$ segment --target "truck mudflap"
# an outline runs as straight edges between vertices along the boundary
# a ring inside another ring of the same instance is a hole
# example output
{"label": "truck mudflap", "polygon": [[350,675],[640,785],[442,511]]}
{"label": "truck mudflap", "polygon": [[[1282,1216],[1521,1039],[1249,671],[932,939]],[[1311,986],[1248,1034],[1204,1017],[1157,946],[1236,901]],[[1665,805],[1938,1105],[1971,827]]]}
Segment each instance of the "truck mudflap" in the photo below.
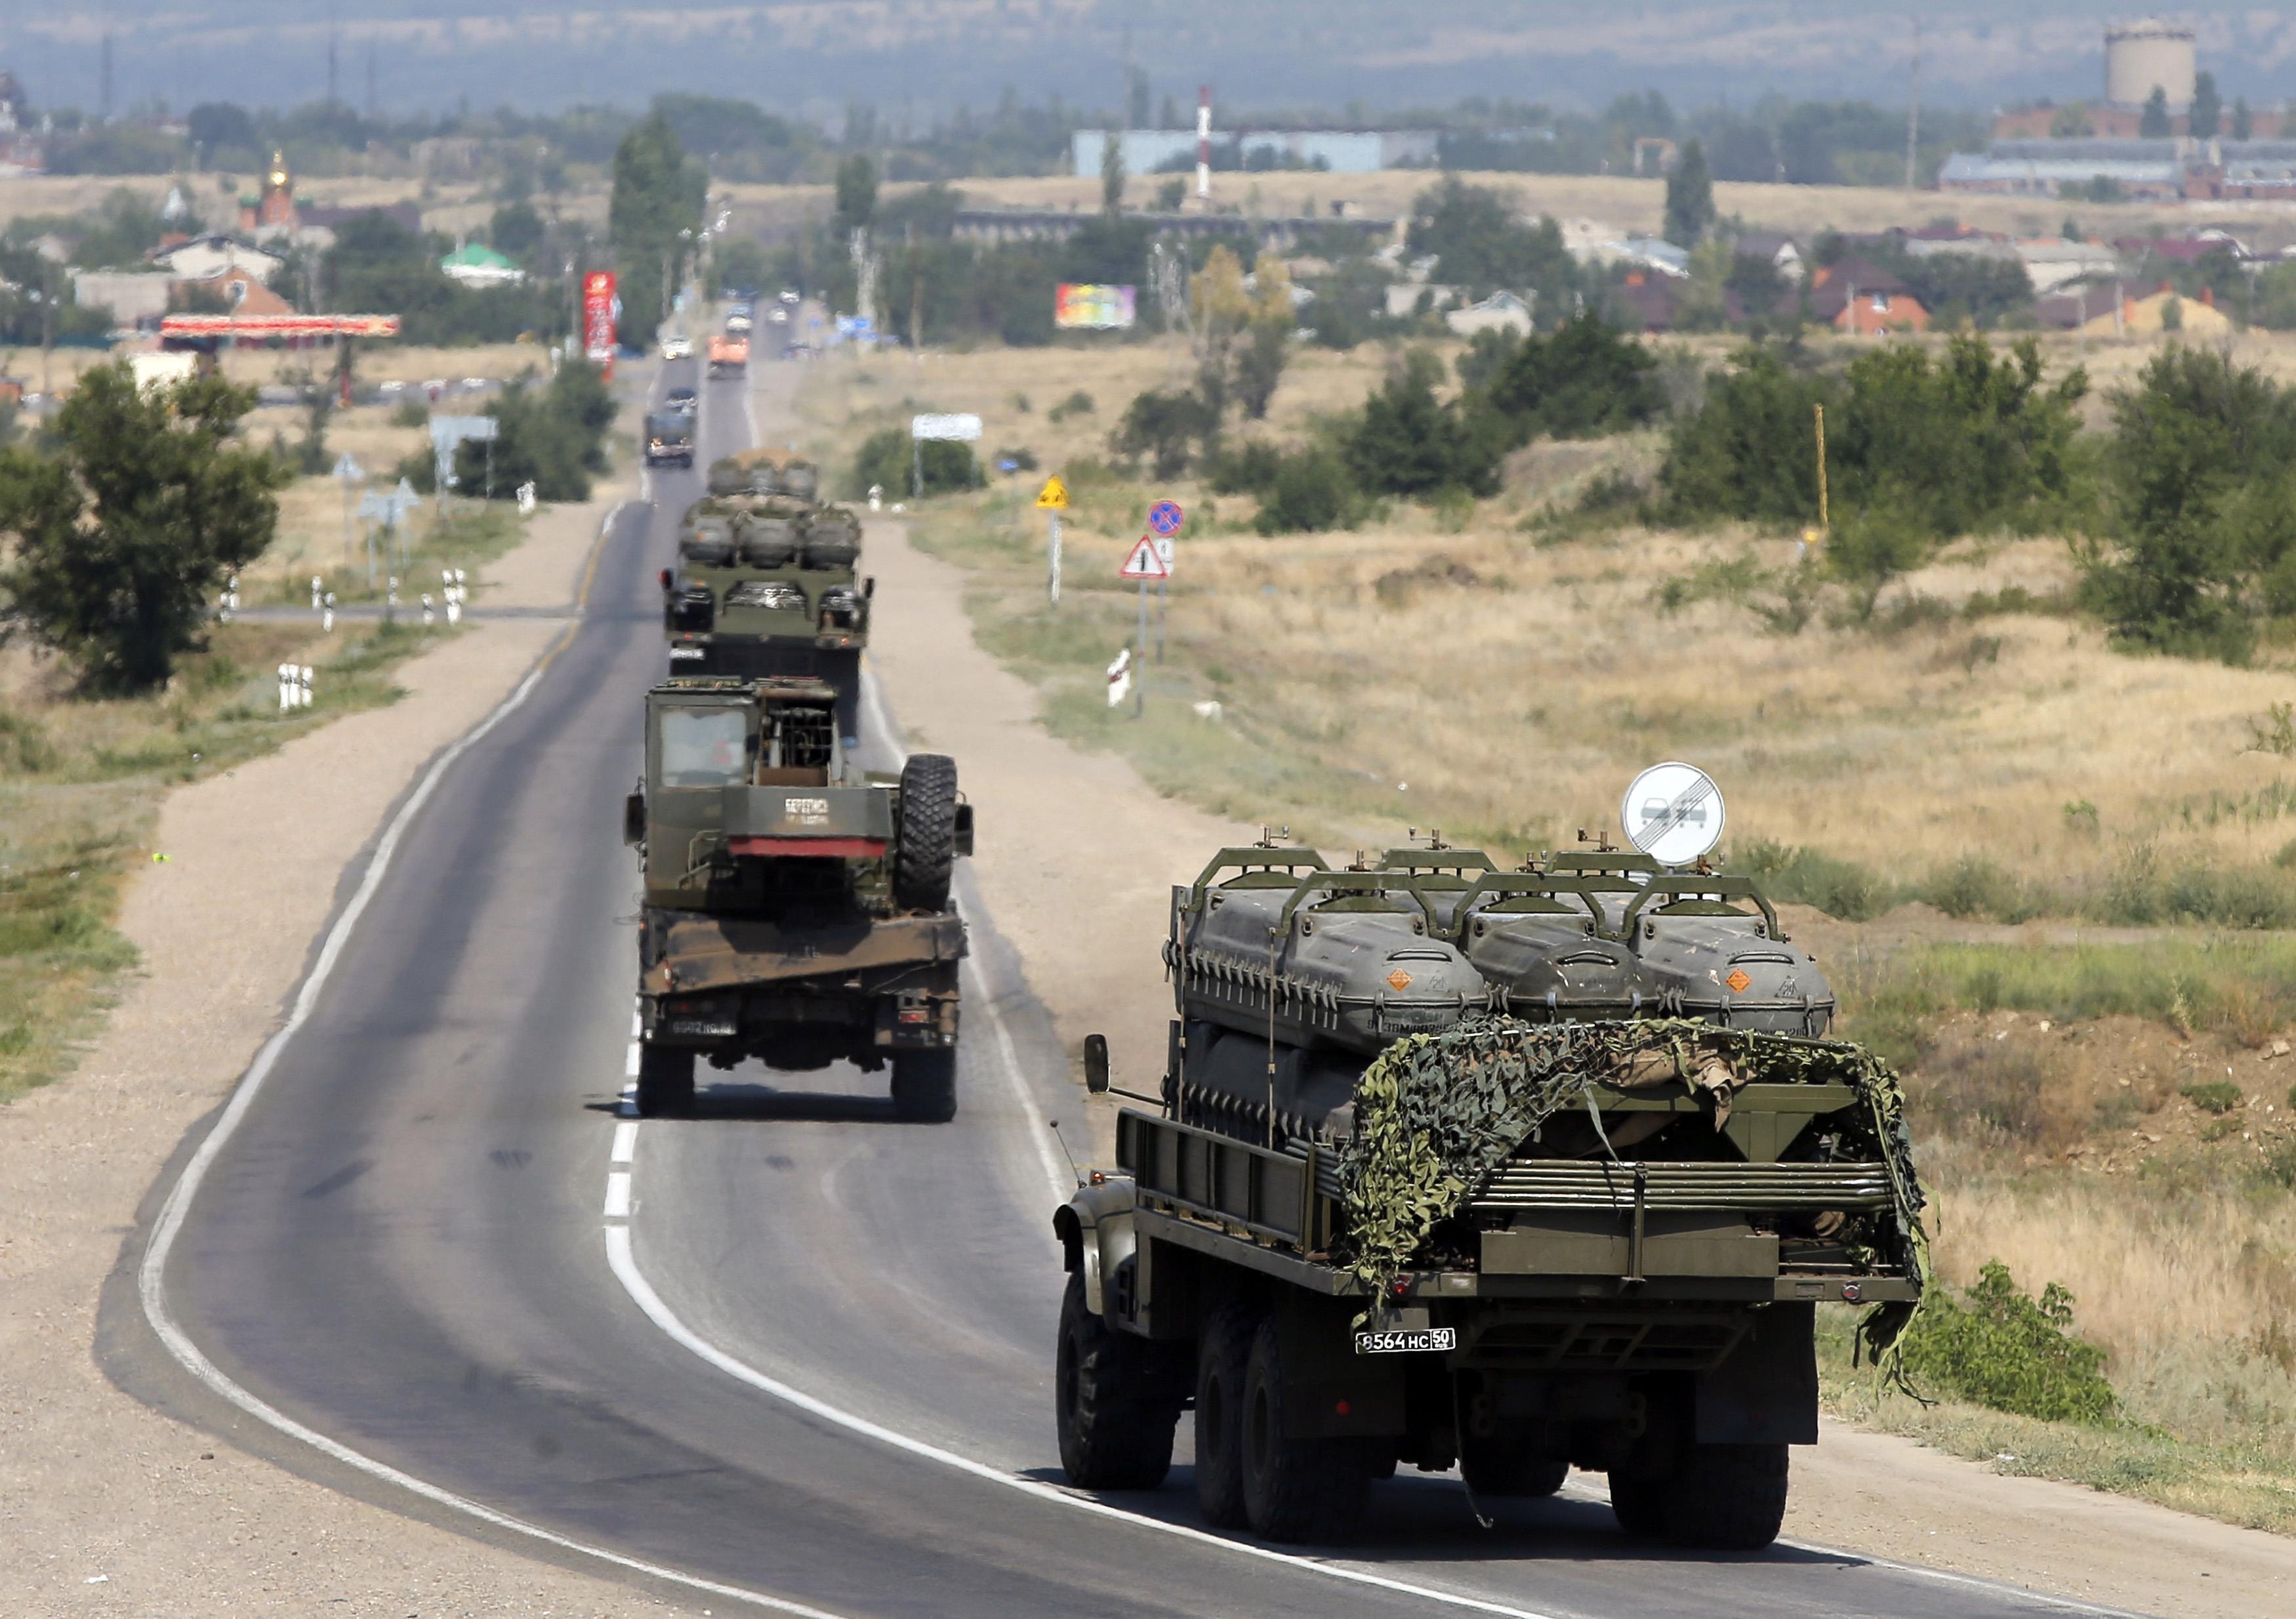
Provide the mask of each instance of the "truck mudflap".
{"label": "truck mudflap", "polygon": [[882,983],[888,975],[904,969],[956,963],[967,954],[964,925],[959,915],[862,919],[826,925],[788,927],[769,919],[721,917],[695,913],[649,930],[640,993],[655,996],[758,988],[796,987],[809,980],[860,978]]}

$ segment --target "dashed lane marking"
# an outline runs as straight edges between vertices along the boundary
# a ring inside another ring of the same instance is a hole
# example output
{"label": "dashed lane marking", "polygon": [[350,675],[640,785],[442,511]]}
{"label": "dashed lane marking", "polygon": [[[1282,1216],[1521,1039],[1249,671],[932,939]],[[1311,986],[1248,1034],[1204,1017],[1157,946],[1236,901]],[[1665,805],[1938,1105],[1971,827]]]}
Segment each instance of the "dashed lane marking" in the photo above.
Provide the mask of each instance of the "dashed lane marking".
{"label": "dashed lane marking", "polygon": [[642,1046],[638,1040],[633,1039],[627,1048],[625,1078],[636,1078],[641,1072]]}
{"label": "dashed lane marking", "polygon": [[604,1218],[611,1220],[627,1220],[630,1213],[632,1196],[632,1173],[627,1171],[614,1171],[608,1175],[603,1210]]}
{"label": "dashed lane marking", "polygon": [[[847,1615],[750,1589],[718,1582],[571,1538],[510,1515],[375,1459],[284,1414],[234,1380],[211,1361],[176,1318],[167,1293],[167,1263],[197,1194],[221,1152],[236,1132],[290,1041],[308,1020],[356,926],[376,894],[412,823],[455,762],[531,697],[553,655],[547,653],[503,702],[433,760],[380,836],[351,899],[327,933],[281,1028],[265,1043],[164,1200],[137,1272],[138,1297],[147,1320],[167,1352],[193,1377],[235,1409],[337,1463],[479,1523],[617,1568],[707,1595],[737,1600],[797,1619],[850,1619]],[[601,547],[594,547],[580,596],[585,604]],[[618,505],[602,522],[602,536],[621,514]]]}
{"label": "dashed lane marking", "polygon": [[610,1163],[616,1165],[627,1165],[633,1162],[636,1140],[637,1124],[634,1120],[617,1122],[613,1134],[610,1154]]}

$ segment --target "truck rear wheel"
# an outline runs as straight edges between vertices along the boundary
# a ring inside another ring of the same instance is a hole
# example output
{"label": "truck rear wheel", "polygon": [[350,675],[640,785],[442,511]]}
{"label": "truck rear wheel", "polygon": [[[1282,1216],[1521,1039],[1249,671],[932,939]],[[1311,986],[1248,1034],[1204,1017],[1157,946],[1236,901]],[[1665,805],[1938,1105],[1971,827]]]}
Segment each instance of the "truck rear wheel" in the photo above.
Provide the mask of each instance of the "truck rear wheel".
{"label": "truck rear wheel", "polygon": [[661,1117],[690,1113],[695,1096],[695,1053],[691,1049],[666,1048],[649,1043],[642,1046],[636,1090],[636,1109],[642,1117]]}
{"label": "truck rear wheel", "polygon": [[1180,1405],[1178,1392],[1156,1376],[1145,1341],[1111,1327],[1086,1307],[1084,1275],[1080,1270],[1069,1276],[1061,1314],[1056,1372],[1059,1450],[1070,1483],[1091,1490],[1147,1490],[1158,1486],[1168,1473]]}
{"label": "truck rear wheel", "polygon": [[1686,1448],[1681,1467],[1668,1486],[1664,1529],[1667,1539],[1678,1545],[1705,1549],[1758,1549],[1772,1544],[1780,1531],[1787,1500],[1789,1475],[1788,1447],[1784,1444],[1693,1444]]}
{"label": "truck rear wheel", "polygon": [[1773,1543],[1781,1528],[1787,1499],[1789,1464],[1785,1444],[1693,1444],[1684,1447],[1679,1464],[1670,1476],[1612,1473],[1611,1492],[1614,1516],[1628,1535],[1703,1549],[1759,1549]]}
{"label": "truck rear wheel", "polygon": [[956,767],[952,758],[935,754],[911,754],[900,774],[898,842],[893,875],[897,900],[906,910],[940,911],[947,903],[955,853]]}
{"label": "truck rear wheel", "polygon": [[1371,1459],[1360,1442],[1296,1437],[1285,1429],[1283,1394],[1285,1383],[1279,1325],[1272,1315],[1259,1321],[1249,1359],[1242,1417],[1242,1483],[1249,1524],[1259,1533],[1277,1541],[1336,1543],[1349,1541],[1359,1528],[1367,1503]]}
{"label": "truck rear wheel", "polygon": [[1236,1301],[1219,1308],[1206,1322],[1198,1348],[1195,1420],[1195,1479],[1201,1516],[1215,1528],[1241,1528],[1248,1522],[1242,1479],[1242,1419],[1245,1408],[1245,1382],[1259,1312],[1250,1304]]}
{"label": "truck rear wheel", "polygon": [[896,1114],[905,1122],[939,1123],[953,1120],[956,1111],[955,1052],[953,1048],[898,1053],[892,1059],[891,1097]]}

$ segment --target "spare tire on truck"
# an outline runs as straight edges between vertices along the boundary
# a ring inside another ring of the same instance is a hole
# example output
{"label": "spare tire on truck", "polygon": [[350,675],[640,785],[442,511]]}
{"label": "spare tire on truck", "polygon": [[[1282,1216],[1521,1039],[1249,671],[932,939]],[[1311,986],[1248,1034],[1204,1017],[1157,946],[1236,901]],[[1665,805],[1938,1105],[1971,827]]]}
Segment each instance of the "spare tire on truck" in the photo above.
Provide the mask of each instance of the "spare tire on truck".
{"label": "spare tire on truck", "polygon": [[817,508],[807,517],[802,539],[804,564],[811,569],[844,569],[853,567],[860,554],[861,529],[857,517],[842,507]]}
{"label": "spare tire on truck", "polygon": [[735,546],[732,523],[721,516],[697,520],[679,536],[679,551],[687,561],[704,566],[725,566],[734,559]]}
{"label": "spare tire on truck", "polygon": [[947,905],[955,851],[957,776],[955,761],[944,754],[912,754],[901,770],[893,883],[897,902],[905,909],[938,912]]}
{"label": "spare tire on truck", "polygon": [[786,517],[761,514],[747,515],[739,522],[738,530],[742,562],[747,566],[767,569],[787,566],[796,556],[799,543],[795,524]]}
{"label": "spare tire on truck", "polygon": [[707,474],[707,485],[709,495],[720,497],[736,495],[748,492],[750,483],[750,470],[734,457],[725,457],[711,463]]}

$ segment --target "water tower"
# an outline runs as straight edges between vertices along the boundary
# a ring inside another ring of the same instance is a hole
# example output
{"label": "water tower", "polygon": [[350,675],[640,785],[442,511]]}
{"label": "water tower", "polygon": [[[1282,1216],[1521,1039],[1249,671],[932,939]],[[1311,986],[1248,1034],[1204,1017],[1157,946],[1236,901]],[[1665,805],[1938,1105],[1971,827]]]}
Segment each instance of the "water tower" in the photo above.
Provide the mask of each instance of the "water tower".
{"label": "water tower", "polygon": [[2196,73],[2194,35],[2192,29],[2152,19],[2107,27],[2105,101],[2115,107],[2141,108],[2157,87],[2164,91],[2169,111],[2179,113],[2188,111],[2194,95]]}

